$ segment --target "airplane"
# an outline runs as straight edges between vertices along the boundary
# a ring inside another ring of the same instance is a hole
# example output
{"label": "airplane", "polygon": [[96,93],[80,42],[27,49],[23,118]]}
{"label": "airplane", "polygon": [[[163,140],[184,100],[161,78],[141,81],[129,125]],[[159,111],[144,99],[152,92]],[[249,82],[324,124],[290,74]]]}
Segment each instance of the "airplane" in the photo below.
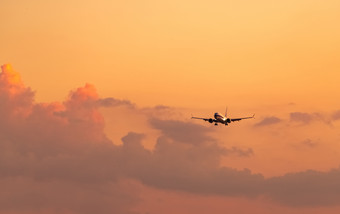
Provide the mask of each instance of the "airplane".
{"label": "airplane", "polygon": [[227,118],[227,108],[224,116],[221,114],[217,112],[214,114],[214,118],[207,118],[193,117],[190,119],[201,119],[210,123],[215,123],[215,126],[219,125],[217,124],[219,123],[224,124],[226,127],[228,124],[229,123],[242,120],[243,119],[250,119],[255,117],[255,113],[254,115],[250,117],[236,118]]}

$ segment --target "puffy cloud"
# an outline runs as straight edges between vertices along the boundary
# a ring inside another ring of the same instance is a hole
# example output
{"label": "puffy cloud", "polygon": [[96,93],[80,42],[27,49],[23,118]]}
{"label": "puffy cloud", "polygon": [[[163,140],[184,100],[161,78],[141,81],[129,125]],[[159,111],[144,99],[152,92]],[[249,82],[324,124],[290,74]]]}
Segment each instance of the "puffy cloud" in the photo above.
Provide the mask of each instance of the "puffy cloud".
{"label": "puffy cloud", "polygon": [[[138,200],[138,190],[131,188],[132,184],[126,179],[132,179],[149,186],[161,189],[184,191],[204,195],[214,194],[228,196],[256,197],[264,195],[277,202],[292,206],[339,205],[340,168],[327,172],[307,171],[266,179],[260,174],[254,174],[249,169],[238,170],[220,165],[221,157],[231,154],[246,157],[254,154],[252,149],[243,150],[237,147],[227,148],[223,147],[212,137],[213,129],[187,122],[172,120],[162,120],[151,117],[150,110],[138,109],[131,102],[110,98],[100,98],[93,85],[88,84],[72,91],[64,103],[35,103],[32,90],[24,86],[18,75],[8,66],[2,66],[3,71],[0,75],[0,114],[2,118],[0,122],[0,181],[2,185],[0,196],[0,212],[31,213],[113,213],[132,213],[131,209]],[[152,151],[143,147],[144,134],[130,133],[122,138],[123,144],[119,146],[114,145],[104,134],[104,120],[97,108],[102,107],[113,107],[121,105],[146,113],[150,117],[149,122],[152,128],[161,132]],[[293,118],[306,118],[301,121],[310,121],[303,115],[293,114]],[[169,108],[157,107],[154,111],[163,111]]]}
{"label": "puffy cloud", "polygon": [[11,95],[16,95],[21,93],[27,89],[24,85],[22,81],[19,73],[14,71],[11,65],[10,64],[6,64],[1,66],[2,71],[0,77],[0,83],[1,90],[2,92],[6,92]]}
{"label": "puffy cloud", "polygon": [[255,126],[259,127],[262,126],[266,126],[276,124],[281,122],[282,120],[280,118],[273,116],[269,117],[267,117],[262,120],[254,125]]}
{"label": "puffy cloud", "polygon": [[[130,164],[126,169],[129,175],[143,182],[144,184],[158,188],[185,191],[193,193],[206,195],[215,194],[226,196],[238,196],[249,197],[264,196],[269,199],[288,206],[315,206],[340,205],[339,201],[340,169],[335,169],[329,172],[308,171],[288,174],[272,178],[265,179],[261,174],[253,174],[249,169],[239,170],[220,166],[219,162],[221,157],[228,154],[227,149],[221,147],[209,138],[199,143],[184,143],[182,139],[168,134],[169,130],[173,131],[175,126],[185,130],[187,125],[189,129],[196,129],[202,131],[198,134],[202,137],[210,132],[209,128],[192,126],[192,124],[176,121],[181,125],[173,126],[174,121],[157,120],[157,128],[161,131],[162,135],[158,140],[154,151],[151,152],[143,148],[141,141],[144,136],[134,133],[130,133],[124,140],[124,144],[125,152],[132,151],[137,160],[132,160],[137,164]],[[307,140],[302,143],[312,146],[311,140]],[[130,153],[124,157],[131,157],[132,153]],[[188,135],[195,135],[192,132],[188,132]],[[190,136],[186,139],[191,139]],[[128,147],[132,149],[125,149]]]}
{"label": "puffy cloud", "polygon": [[10,66],[3,66],[0,75],[0,100],[1,104],[0,111],[1,116],[0,125],[0,180],[2,188],[0,196],[0,212],[33,213],[57,212],[80,213],[130,213],[131,207],[138,199],[137,195],[126,189],[120,182],[120,172],[115,165],[119,165],[115,155],[116,147],[106,137],[103,130],[104,120],[98,109],[101,100],[93,86],[88,84],[71,92],[68,99],[63,103],[34,103],[34,93],[22,83],[19,74],[13,71]]}
{"label": "puffy cloud", "polygon": [[[340,168],[332,170],[328,172],[322,172],[310,170],[304,172],[290,173],[284,175],[266,179],[260,174],[253,174],[249,169],[239,170],[220,166],[219,163],[221,156],[225,155],[225,149],[215,144],[208,141],[197,144],[186,144],[164,135],[158,139],[155,150],[152,152],[145,150],[141,145],[142,135],[131,133],[124,140],[124,144],[125,152],[129,151],[125,157],[130,157],[134,153],[135,160],[128,159],[123,161],[129,161],[129,167],[125,168],[130,176],[139,180],[149,186],[164,189],[177,190],[206,195],[214,194],[232,197],[238,196],[245,197],[252,197],[263,196],[268,199],[287,206],[300,207],[304,207],[340,205]],[[161,130],[165,135],[167,126],[160,126],[165,128]],[[305,143],[309,145],[312,144],[308,139]],[[163,123],[167,123],[170,121],[157,121]],[[125,149],[128,147],[132,149]]]}
{"label": "puffy cloud", "polygon": [[34,92],[29,88],[25,87],[20,77],[19,73],[15,72],[9,64],[1,66],[2,71],[0,74],[0,116],[2,119],[2,121],[9,120],[7,122],[14,121],[10,119],[21,119],[22,116],[29,114],[34,97]]}
{"label": "puffy cloud", "polygon": [[[142,135],[131,133],[124,137],[121,149],[124,154],[122,162],[127,163],[125,170],[127,174],[141,181],[146,185],[164,189],[187,191],[192,193],[205,194],[219,194],[227,196],[242,196],[251,197],[259,194],[264,180],[263,176],[259,174],[252,174],[248,169],[240,170],[220,166],[221,157],[235,153],[239,155],[246,156],[252,155],[252,150],[245,151],[235,147],[229,149],[219,146],[217,142],[212,138],[207,135],[212,131],[204,126],[178,121],[151,119],[150,122],[154,127],[161,131],[161,135],[158,139],[154,150],[151,152],[145,149],[141,145]],[[178,130],[178,136],[174,133]],[[131,159],[132,153],[135,158]],[[189,130],[186,134],[184,130]]]}

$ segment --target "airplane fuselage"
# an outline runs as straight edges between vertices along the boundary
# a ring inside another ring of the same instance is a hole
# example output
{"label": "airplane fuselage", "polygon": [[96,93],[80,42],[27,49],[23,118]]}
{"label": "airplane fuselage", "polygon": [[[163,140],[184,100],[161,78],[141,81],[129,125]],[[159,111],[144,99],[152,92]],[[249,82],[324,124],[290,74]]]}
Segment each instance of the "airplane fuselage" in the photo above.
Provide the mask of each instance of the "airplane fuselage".
{"label": "airplane fuselage", "polygon": [[214,114],[214,117],[217,121],[222,122],[222,123],[226,121],[227,118],[221,114],[217,112]]}
{"label": "airplane fuselage", "polygon": [[219,123],[223,124],[227,126],[229,123],[246,119],[254,118],[254,115],[250,117],[234,118],[228,118],[227,115],[227,110],[225,114],[226,115],[222,115],[222,114],[217,112],[214,114],[214,118],[206,118],[196,117],[192,117],[192,119],[200,119],[206,121],[210,123],[214,123],[216,126]]}

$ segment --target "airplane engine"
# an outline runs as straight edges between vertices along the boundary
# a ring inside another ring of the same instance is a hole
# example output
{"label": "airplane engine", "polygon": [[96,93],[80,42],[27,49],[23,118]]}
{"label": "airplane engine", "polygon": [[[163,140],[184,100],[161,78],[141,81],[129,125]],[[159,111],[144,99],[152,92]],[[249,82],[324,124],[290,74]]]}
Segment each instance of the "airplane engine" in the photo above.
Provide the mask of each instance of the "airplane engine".
{"label": "airplane engine", "polygon": [[210,122],[208,123],[213,123],[213,119],[210,118],[208,121]]}
{"label": "airplane engine", "polygon": [[231,123],[231,119],[229,118],[227,118],[226,122],[229,123]]}

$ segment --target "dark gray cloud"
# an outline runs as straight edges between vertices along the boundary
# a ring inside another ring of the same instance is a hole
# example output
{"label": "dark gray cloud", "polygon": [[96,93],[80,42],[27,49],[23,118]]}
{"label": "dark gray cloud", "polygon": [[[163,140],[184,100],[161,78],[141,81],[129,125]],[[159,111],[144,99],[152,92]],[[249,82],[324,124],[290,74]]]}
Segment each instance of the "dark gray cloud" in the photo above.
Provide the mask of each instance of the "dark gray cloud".
{"label": "dark gray cloud", "polygon": [[269,117],[267,117],[262,120],[258,123],[257,122],[254,126],[260,127],[261,126],[266,126],[276,124],[281,122],[282,120],[280,118],[273,116]]}

